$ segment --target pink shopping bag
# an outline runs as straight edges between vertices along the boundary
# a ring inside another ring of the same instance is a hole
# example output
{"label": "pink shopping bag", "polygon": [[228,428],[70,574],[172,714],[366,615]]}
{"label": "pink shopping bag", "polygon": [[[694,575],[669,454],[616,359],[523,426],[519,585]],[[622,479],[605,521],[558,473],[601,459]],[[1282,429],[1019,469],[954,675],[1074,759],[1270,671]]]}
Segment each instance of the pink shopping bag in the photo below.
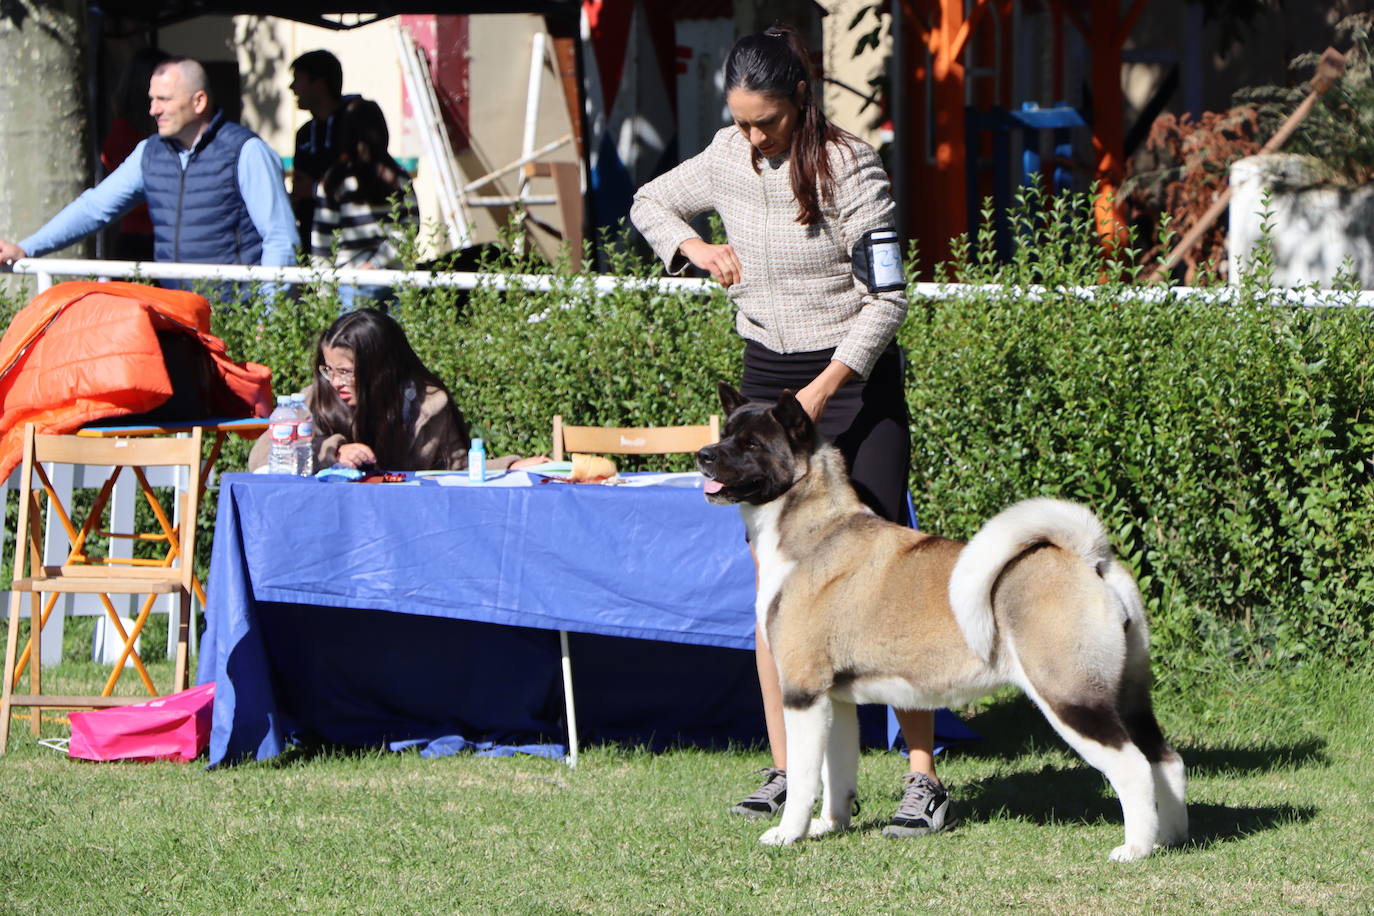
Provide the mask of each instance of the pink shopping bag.
{"label": "pink shopping bag", "polygon": [[97,761],[171,759],[182,761],[194,760],[207,747],[211,728],[215,683],[211,682],[184,691],[129,706],[113,707],[71,714],[72,735],[68,747],[68,757]]}

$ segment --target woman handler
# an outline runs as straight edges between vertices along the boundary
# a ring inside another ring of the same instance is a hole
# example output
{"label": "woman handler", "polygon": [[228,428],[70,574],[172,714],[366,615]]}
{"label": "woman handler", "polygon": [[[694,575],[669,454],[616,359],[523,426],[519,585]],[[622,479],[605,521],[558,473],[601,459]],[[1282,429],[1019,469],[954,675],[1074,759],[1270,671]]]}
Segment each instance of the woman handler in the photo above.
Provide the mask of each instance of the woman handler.
{"label": "woman handler", "polygon": [[[673,274],[693,263],[725,286],[737,310],[736,328],[746,342],[741,393],[754,400],[775,401],[783,389],[792,389],[820,429],[845,455],[857,493],[875,512],[892,521],[907,522],[906,493],[910,449],[903,382],[903,356],[893,340],[907,310],[901,273],[880,269],[884,254],[896,261],[895,209],[887,176],[873,148],[829,122],[821,109],[807,50],[793,30],[777,27],[738,40],[725,67],[726,102],[735,124],[721,129],[703,152],[640,188],[631,211],[632,221]],[[910,750],[910,772],[904,775],[903,800],[884,834],[903,838],[943,829],[950,801],[933,768],[933,712],[898,710],[897,715]],[[749,816],[771,816],[782,806],[786,791],[786,749],[780,688],[774,660],[761,634],[756,632],[757,663],[773,762],[760,789],[731,810]],[[720,215],[728,242],[714,245],[700,238],[687,221],[713,209]]]}

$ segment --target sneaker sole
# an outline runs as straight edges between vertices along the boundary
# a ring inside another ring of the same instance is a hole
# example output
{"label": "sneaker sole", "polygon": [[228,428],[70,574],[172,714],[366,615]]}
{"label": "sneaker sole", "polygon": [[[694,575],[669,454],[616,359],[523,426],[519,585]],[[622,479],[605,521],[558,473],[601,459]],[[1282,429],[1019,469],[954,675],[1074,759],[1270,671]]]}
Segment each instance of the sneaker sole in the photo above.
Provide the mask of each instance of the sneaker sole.
{"label": "sneaker sole", "polygon": [[777,811],[763,811],[737,805],[729,809],[731,814],[738,815],[750,820],[759,820],[770,819],[776,816]]}
{"label": "sneaker sole", "polygon": [[960,824],[961,819],[955,816],[950,817],[937,828],[927,827],[908,827],[892,824],[885,826],[882,832],[883,836],[893,839],[902,839],[920,837],[935,833],[949,831]]}

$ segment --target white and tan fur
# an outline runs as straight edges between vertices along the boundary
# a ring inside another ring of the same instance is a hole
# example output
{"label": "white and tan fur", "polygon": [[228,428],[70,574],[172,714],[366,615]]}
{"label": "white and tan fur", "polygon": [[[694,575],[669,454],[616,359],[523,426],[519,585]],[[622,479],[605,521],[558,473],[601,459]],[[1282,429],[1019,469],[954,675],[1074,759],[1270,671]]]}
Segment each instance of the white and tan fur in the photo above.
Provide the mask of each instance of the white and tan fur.
{"label": "white and tan fur", "polygon": [[[788,799],[779,823],[761,836],[764,844],[781,845],[847,828],[856,791],[859,748],[856,703],[880,703],[911,710],[960,705],[1009,683],[1024,689],[1065,741],[1108,778],[1121,800],[1126,838],[1110,855],[1119,862],[1148,856],[1155,846],[1182,843],[1187,835],[1184,764],[1160,733],[1149,700],[1148,633],[1140,595],[1129,573],[1112,554],[1100,521],[1085,507],[1053,499],[1025,500],[995,516],[965,545],[882,521],[863,505],[852,490],[840,452],[817,437],[810,420],[789,393],[776,406],[751,404],[724,385],[721,398],[730,415],[722,441],[697,453],[712,502],[738,504],[757,557],[760,575],[756,614],[779,670],[787,737]],[[811,819],[818,783],[824,790],[819,818]]]}

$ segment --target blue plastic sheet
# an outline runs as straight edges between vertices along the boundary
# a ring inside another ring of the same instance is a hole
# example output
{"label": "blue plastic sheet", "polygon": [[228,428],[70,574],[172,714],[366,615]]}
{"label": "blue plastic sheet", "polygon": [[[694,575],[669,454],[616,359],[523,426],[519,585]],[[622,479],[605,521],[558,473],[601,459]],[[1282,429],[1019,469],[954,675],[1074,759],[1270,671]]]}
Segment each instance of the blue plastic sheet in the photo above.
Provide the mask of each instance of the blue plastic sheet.
{"label": "blue plastic sheet", "polygon": [[555,759],[562,758],[568,752],[565,744],[540,744],[512,745],[498,744],[492,741],[471,741],[459,735],[447,735],[432,739],[415,739],[392,742],[388,748],[394,752],[418,747],[420,757],[427,759],[440,758],[470,751],[477,757],[508,757],[520,754]]}

